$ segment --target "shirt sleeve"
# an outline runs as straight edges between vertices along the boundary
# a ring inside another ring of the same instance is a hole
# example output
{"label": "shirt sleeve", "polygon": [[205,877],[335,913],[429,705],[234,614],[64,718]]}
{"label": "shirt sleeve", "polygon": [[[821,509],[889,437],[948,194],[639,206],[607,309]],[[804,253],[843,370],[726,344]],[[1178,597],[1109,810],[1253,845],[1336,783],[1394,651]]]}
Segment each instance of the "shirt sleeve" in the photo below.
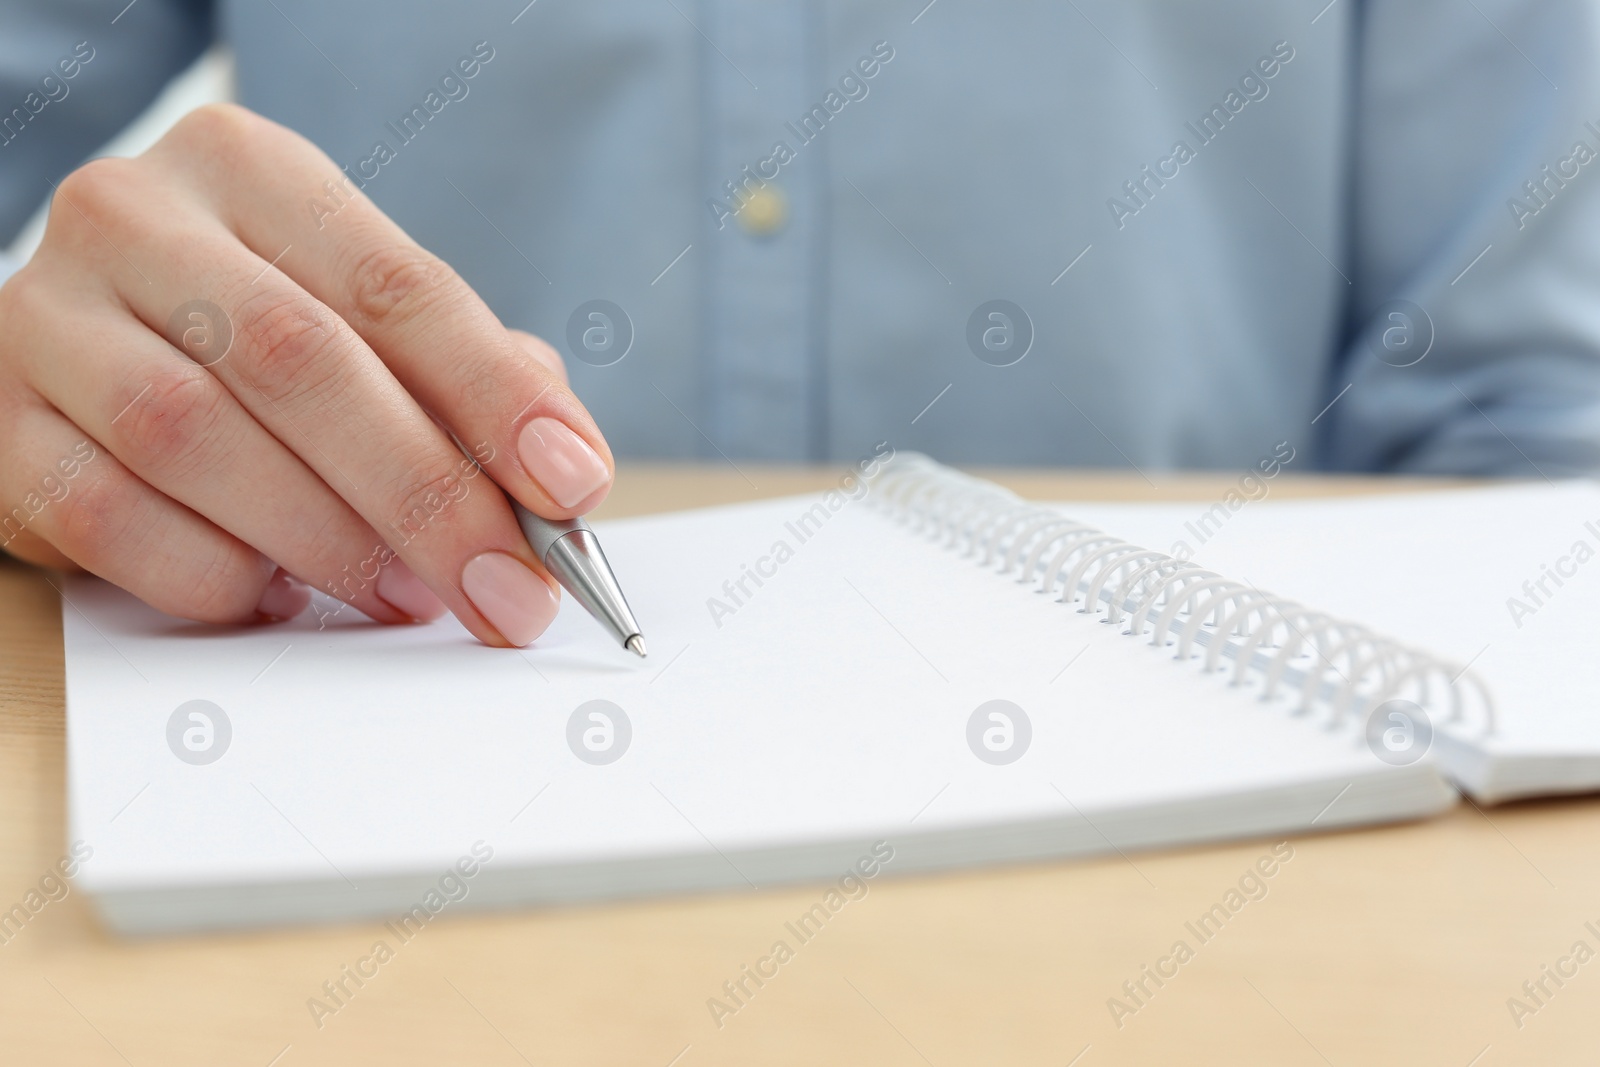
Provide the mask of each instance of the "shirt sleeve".
{"label": "shirt sleeve", "polygon": [[118,12],[119,5],[98,0],[0,0],[0,189],[0,246],[8,245],[57,180],[134,119],[175,75],[187,67],[212,41],[215,18],[210,0],[138,0]]}
{"label": "shirt sleeve", "polygon": [[1477,0],[1476,4],[1374,0],[1357,9],[1361,38],[1352,121],[1352,245],[1347,263],[1350,295],[1347,342],[1330,382],[1324,429],[1329,464],[1347,469],[1550,477],[1600,470],[1600,172],[1600,7],[1587,0]]}

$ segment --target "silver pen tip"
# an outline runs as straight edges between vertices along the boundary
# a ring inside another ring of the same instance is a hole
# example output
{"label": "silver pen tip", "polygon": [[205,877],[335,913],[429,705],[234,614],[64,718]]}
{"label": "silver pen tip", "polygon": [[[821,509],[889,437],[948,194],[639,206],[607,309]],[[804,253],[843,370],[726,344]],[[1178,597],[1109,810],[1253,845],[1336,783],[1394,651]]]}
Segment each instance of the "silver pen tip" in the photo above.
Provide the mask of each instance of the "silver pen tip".
{"label": "silver pen tip", "polygon": [[634,634],[625,642],[625,646],[641,658],[647,657],[646,648],[642,636],[638,634]]}

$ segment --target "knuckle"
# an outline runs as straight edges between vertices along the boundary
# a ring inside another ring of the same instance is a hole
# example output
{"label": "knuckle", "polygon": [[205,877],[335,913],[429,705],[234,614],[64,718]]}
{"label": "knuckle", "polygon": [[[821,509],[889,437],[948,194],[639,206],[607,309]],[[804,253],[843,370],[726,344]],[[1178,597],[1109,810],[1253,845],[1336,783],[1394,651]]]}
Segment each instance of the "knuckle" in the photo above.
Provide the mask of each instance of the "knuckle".
{"label": "knuckle", "polygon": [[238,542],[225,541],[218,544],[211,557],[198,566],[171,606],[157,605],[172,614],[207,622],[221,623],[233,621],[249,615],[260,595],[256,585],[262,569],[257,553]]}
{"label": "knuckle", "polygon": [[315,580],[319,574],[334,579],[340,578],[342,568],[374,554],[374,546],[378,539],[367,523],[348,507],[334,506],[308,510],[309,515],[295,528],[293,558],[300,561],[307,578]]}
{"label": "knuckle", "polygon": [[51,217],[71,221],[81,218],[96,222],[116,217],[127,202],[129,191],[140,168],[133,160],[115,157],[101,157],[84,164],[69,174],[57,185],[51,208]]}
{"label": "knuckle", "polygon": [[561,406],[570,393],[565,375],[545,368],[548,373],[534,369],[526,363],[506,358],[499,351],[476,350],[457,359],[451,391],[456,410],[482,418],[484,425],[500,428],[492,432],[513,434],[520,428],[515,423],[536,410],[547,411]]}
{"label": "knuckle", "polygon": [[307,298],[277,295],[251,301],[239,310],[239,322],[233,346],[239,350],[245,373],[260,387],[271,390],[280,396],[303,389],[313,389],[333,375],[336,367],[332,351],[339,342],[339,329],[331,314]]}
{"label": "knuckle", "polygon": [[223,190],[266,168],[281,170],[286,162],[283,140],[284,128],[241,106],[230,103],[210,103],[187,112],[151,148],[144,156],[158,165],[163,173],[209,202]]}
{"label": "knuckle", "polygon": [[[523,386],[527,384],[525,375],[514,381],[503,361],[478,355],[469,356],[458,372],[459,384],[456,388],[456,399],[460,410],[471,412],[495,411],[510,404],[513,399],[521,395]],[[517,407],[528,405],[534,398],[531,393]]]}
{"label": "knuckle", "polygon": [[461,477],[458,460],[431,458],[420,463],[403,467],[406,472],[392,487],[393,507],[389,530],[398,533],[399,544],[405,544],[449,518],[451,509],[470,493],[470,485]]}
{"label": "knuckle", "polygon": [[131,383],[114,402],[124,414],[114,419],[119,431],[119,445],[131,466],[188,474],[205,462],[201,446],[213,441],[224,408],[222,391],[213,378],[202,369],[178,367],[163,371],[143,384]]}
{"label": "knuckle", "polygon": [[144,523],[145,507],[139,485],[130,478],[109,476],[105,471],[80,480],[60,503],[59,525],[52,539],[62,551],[91,570],[101,571],[107,563],[131,550],[136,551]]}
{"label": "knuckle", "polygon": [[260,133],[265,121],[246,108],[233,103],[217,102],[203,105],[190,111],[175,124],[169,135],[185,143],[193,143],[199,146],[237,145]]}
{"label": "knuckle", "polygon": [[53,313],[54,303],[50,295],[52,287],[42,276],[35,260],[22,267],[0,286],[0,323],[24,324],[42,321]]}
{"label": "knuckle", "polygon": [[375,326],[410,318],[453,290],[459,281],[455,272],[439,258],[418,247],[392,244],[382,244],[361,256],[355,263],[351,276],[352,302],[356,312],[366,324]]}

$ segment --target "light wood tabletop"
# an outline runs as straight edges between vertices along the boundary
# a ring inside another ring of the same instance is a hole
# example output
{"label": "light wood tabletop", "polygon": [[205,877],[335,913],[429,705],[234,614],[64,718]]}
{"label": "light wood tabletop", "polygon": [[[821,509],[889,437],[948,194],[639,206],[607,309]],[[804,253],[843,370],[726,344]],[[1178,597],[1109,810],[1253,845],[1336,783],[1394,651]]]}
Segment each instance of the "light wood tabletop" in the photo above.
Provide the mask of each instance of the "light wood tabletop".
{"label": "light wood tabletop", "polygon": [[[878,880],[719,1025],[707,1005],[819,898],[819,886],[528,912],[449,916],[418,934],[320,1026],[306,1003],[380,937],[380,923],[130,942],[107,935],[81,893],[71,891],[0,945],[0,1063],[274,1067],[326,1064],[672,1065],[865,1063],[887,1065],[1338,1064],[1472,1065],[1596,1063],[1600,963],[1572,956],[1576,941],[1599,948],[1600,886],[1600,801],[1586,798],[1478,809],[1468,804],[1428,822],[1293,838],[1267,889],[1158,987],[1146,977],[1138,1002],[1126,994],[1208,908],[1275,846],[1264,840],[1095,860]],[[46,572],[0,562],[0,910],[23,900],[66,851],[61,610]],[[837,470],[741,469],[627,465],[599,518],[807,491],[835,483]],[[1215,499],[1237,479],[1224,475],[1130,475],[986,471],[1026,496],[1045,499]],[[1284,476],[1272,484],[1274,497],[1418,489],[1420,483]],[[1507,1000],[1544,981],[1537,1011],[1514,1019]],[[1114,1019],[1110,997],[1139,1009]],[[1542,968],[1567,971],[1557,986]]]}

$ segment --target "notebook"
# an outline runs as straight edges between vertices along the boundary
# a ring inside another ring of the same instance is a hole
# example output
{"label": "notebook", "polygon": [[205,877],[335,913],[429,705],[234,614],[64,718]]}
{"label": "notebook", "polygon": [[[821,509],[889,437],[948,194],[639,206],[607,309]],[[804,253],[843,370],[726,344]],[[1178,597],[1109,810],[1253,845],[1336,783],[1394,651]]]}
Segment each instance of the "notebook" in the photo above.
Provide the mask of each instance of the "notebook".
{"label": "notebook", "polygon": [[1193,557],[1193,561],[1409,639],[1465,665],[1494,695],[1496,729],[1488,735],[1447,735],[1437,755],[1450,776],[1482,803],[1529,796],[1600,790],[1600,510],[1600,487],[1588,479],[1388,496],[1276,502],[1239,494],[1237,509],[1224,504],[1138,505],[1072,504],[1073,513],[1139,541]]}
{"label": "notebook", "polygon": [[[1267,595],[1260,588],[1103,534],[1094,526],[918,456],[877,457],[849,471],[825,494],[597,524],[596,529],[650,642],[647,661],[624,653],[571,602],[530,649],[486,649],[452,621],[382,628],[328,599],[286,625],[221,630],[168,618],[96,578],[72,578],[64,587],[71,834],[87,853],[77,877],[112,930],[135,934],[379,917],[402,935],[442,912],[827,881],[844,889],[883,875],[1104,854],[1231,838],[1287,834],[1427,816],[1457,801],[1447,775],[1475,784],[1471,754],[1492,765],[1500,704],[1443,628],[1437,654]],[[1384,615],[1384,589],[1374,578],[1365,600],[1311,582],[1341,538],[1319,538],[1312,556],[1282,545],[1260,550],[1282,588],[1334,593],[1355,618]],[[1155,510],[1118,516],[1156,535],[1166,520]],[[1429,744],[1391,743],[1423,724]],[[1372,718],[1390,706],[1414,709],[1409,719]],[[1459,577],[1435,571],[1432,596]],[[1516,729],[1547,710],[1535,698]]]}

